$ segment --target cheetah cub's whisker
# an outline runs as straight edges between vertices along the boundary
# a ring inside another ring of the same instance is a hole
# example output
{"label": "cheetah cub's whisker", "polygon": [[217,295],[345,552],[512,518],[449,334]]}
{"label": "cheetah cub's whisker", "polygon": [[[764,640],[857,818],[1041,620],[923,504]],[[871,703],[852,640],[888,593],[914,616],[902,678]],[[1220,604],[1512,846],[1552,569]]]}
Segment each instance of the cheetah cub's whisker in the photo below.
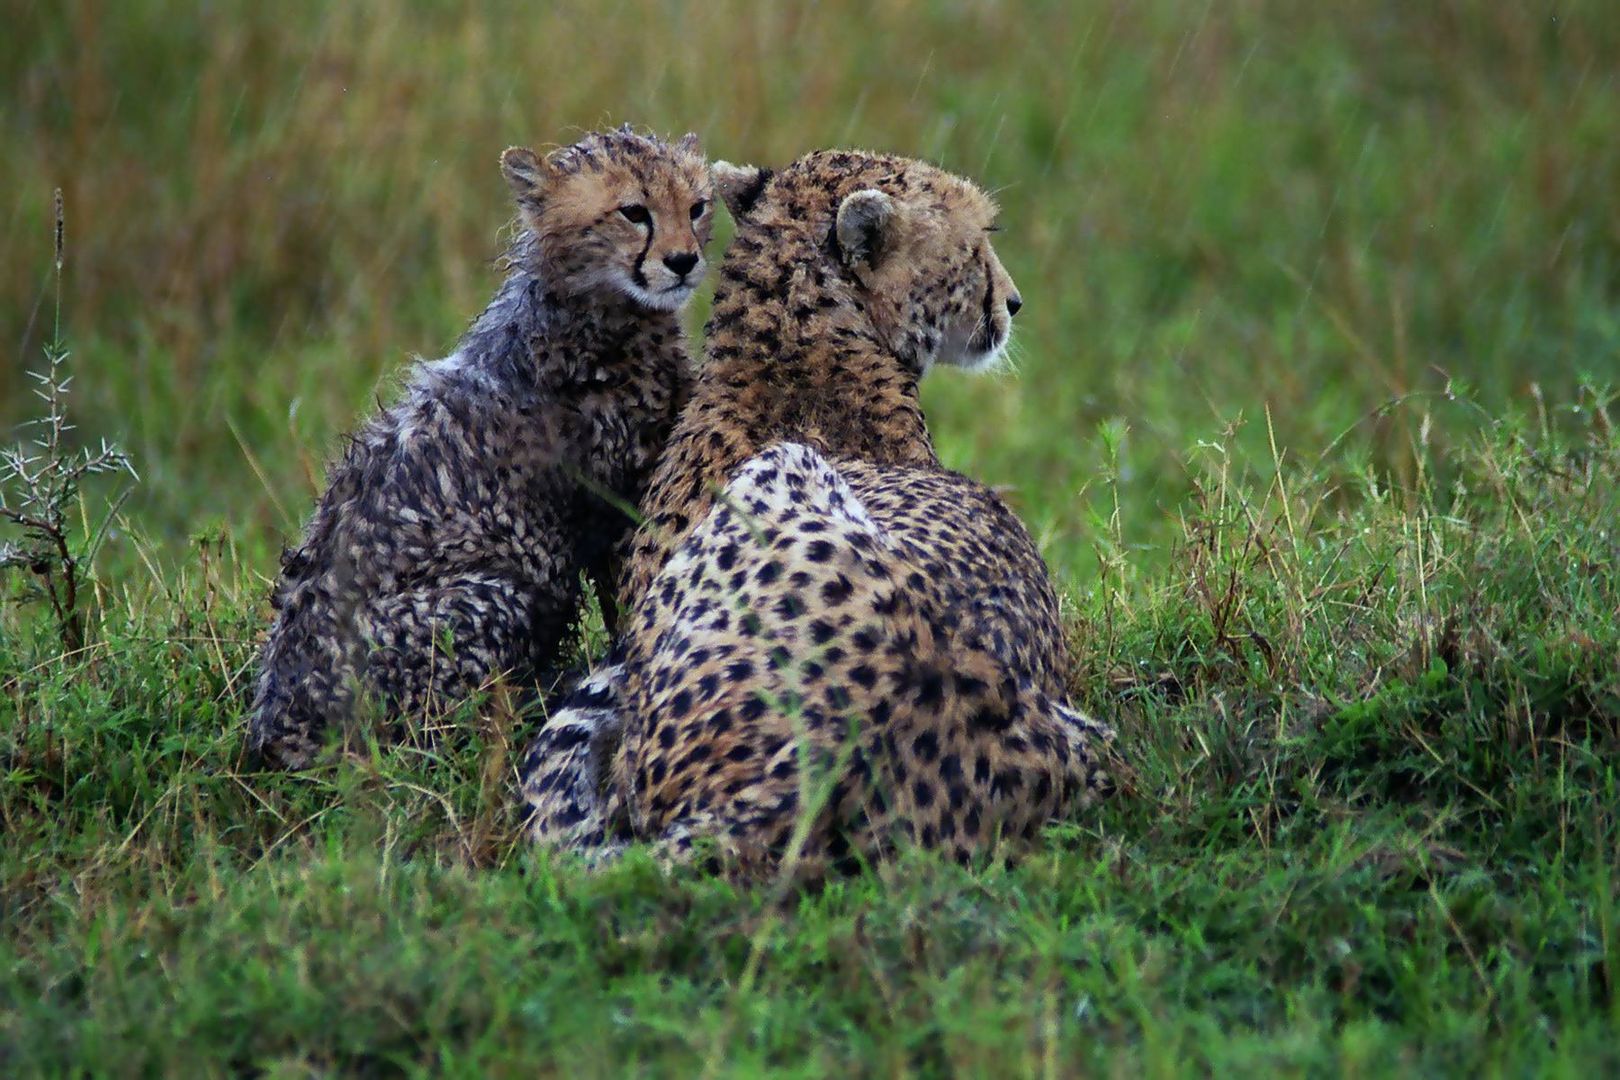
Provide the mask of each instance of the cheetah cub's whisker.
{"label": "cheetah cub's whisker", "polygon": [[1053,585],[1029,532],[995,491],[940,466],[918,403],[918,382],[931,366],[983,367],[1001,354],[1022,301],[989,242],[996,208],[974,184],[921,162],[875,154],[824,150],[777,171],[715,164],[715,183],[738,225],[722,266],[707,338],[707,358],[650,486],[619,594],[626,615],[612,665],[543,732],[525,761],[523,787],[535,841],[604,857],[633,839],[652,842],[663,859],[685,859],[706,838],[731,867],[803,876],[882,856],[903,839],[968,861],[1089,804],[1110,789],[1104,763],[1113,732],[1064,703],[1067,654]]}
{"label": "cheetah cub's whisker", "polygon": [[712,184],[695,135],[668,144],[625,127],[542,155],[515,146],[501,155],[501,171],[515,199],[519,220],[499,291],[447,358],[418,364],[401,399],[372,417],[351,439],[297,548],[285,554],[273,598],[275,617],[262,653],[250,725],[250,746],[276,765],[299,768],[311,762],[327,729],[350,718],[361,694],[378,701],[395,718],[439,712],[504,672],[526,680],[548,662],[578,612],[581,571],[594,580],[611,624],[615,551],[632,523],[603,493],[634,506],[690,388],[689,360],[676,314],[705,275],[704,249],[712,224]]}

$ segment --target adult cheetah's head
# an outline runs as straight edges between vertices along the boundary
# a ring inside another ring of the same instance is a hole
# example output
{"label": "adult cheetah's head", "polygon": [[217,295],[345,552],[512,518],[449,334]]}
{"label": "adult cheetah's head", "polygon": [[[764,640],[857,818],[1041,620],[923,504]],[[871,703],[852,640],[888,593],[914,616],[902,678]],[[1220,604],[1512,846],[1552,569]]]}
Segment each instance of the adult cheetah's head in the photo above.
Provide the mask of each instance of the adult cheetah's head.
{"label": "adult cheetah's head", "polygon": [[935,362],[978,371],[994,364],[1003,353],[1022,299],[990,242],[998,213],[994,201],[974,184],[925,162],[882,154],[833,150],[811,153],[779,171],[719,162],[713,168],[716,188],[738,222],[739,237],[754,232],[809,231],[828,263],[847,280],[851,297],[866,312],[885,343],[924,371]]}
{"label": "adult cheetah's head", "polygon": [[501,170],[516,200],[522,224],[535,236],[546,281],[563,294],[576,295],[606,290],[649,309],[677,310],[691,297],[705,272],[704,250],[712,225],[712,185],[696,136],[691,133],[672,144],[633,132],[628,125],[614,131],[593,133],[571,146],[560,148],[542,157],[524,147],[511,147],[501,155]]}

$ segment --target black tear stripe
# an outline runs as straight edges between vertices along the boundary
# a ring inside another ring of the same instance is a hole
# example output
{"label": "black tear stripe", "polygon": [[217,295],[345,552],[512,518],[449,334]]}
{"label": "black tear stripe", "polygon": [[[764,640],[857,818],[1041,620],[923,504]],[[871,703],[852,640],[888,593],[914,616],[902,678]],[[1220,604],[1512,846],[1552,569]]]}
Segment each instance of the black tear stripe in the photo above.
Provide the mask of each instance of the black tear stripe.
{"label": "black tear stripe", "polygon": [[993,301],[994,287],[993,274],[988,255],[981,252],[981,259],[986,276],[986,283],[982,308],[983,329],[982,334],[984,343],[983,348],[987,351],[991,344],[994,325],[993,314]]}
{"label": "black tear stripe", "polygon": [[632,279],[637,286],[645,289],[650,287],[643,271],[643,265],[654,239],[655,229],[655,222],[650,212],[648,216],[646,240],[641,251],[638,255],[633,268]]}
{"label": "black tear stripe", "polygon": [[753,183],[736,196],[736,214],[746,214],[751,211],[761,196],[767,184],[774,175],[774,170],[770,168],[760,168]]}

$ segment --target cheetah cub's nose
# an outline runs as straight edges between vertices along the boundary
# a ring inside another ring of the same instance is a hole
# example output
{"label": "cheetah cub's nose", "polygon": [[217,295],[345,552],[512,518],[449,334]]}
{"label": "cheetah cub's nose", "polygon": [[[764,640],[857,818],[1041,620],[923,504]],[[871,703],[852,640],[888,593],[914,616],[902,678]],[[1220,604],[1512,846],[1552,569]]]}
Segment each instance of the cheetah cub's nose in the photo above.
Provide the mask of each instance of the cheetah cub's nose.
{"label": "cheetah cub's nose", "polygon": [[662,260],[665,266],[679,276],[684,276],[694,268],[698,261],[698,255],[691,252],[667,253]]}
{"label": "cheetah cub's nose", "polygon": [[1019,294],[1013,293],[1007,297],[1005,304],[1009,317],[1016,316],[1023,306],[1023,302]]}

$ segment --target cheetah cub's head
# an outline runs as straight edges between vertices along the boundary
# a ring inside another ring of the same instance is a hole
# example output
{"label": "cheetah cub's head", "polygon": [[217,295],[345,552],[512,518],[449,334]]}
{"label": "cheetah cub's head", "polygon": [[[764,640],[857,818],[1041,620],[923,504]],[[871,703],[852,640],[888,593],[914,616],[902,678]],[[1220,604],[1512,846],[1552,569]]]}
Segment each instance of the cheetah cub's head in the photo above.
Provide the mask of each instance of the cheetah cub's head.
{"label": "cheetah cub's head", "polygon": [[992,246],[998,206],[972,182],[922,161],[866,152],[830,150],[811,153],[779,172],[718,162],[713,169],[716,187],[737,220],[739,237],[756,228],[768,231],[803,229],[847,282],[852,299],[866,313],[885,344],[924,373],[934,363],[981,371],[998,363],[1023,300]]}
{"label": "cheetah cub's head", "polygon": [[562,295],[577,295],[606,291],[648,309],[674,311],[689,300],[705,273],[704,249],[712,227],[712,191],[709,170],[693,133],[671,144],[637,133],[627,125],[613,131],[592,133],[579,142],[541,156],[524,147],[510,147],[501,156],[501,171],[515,198],[523,226],[533,235],[543,277]]}

